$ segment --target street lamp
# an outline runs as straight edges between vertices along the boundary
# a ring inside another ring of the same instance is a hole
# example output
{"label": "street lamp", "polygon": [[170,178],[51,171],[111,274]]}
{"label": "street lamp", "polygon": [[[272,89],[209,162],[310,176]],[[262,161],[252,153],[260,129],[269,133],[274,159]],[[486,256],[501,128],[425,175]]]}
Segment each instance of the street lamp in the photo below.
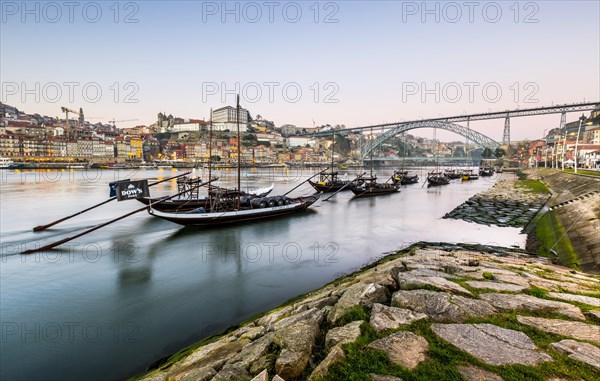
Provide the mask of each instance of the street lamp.
{"label": "street lamp", "polygon": [[[578,165],[578,144],[582,123],[585,118],[584,114],[580,119],[576,141],[575,148],[574,168],[574,173],[577,173]],[[591,122],[587,122],[586,125],[592,125],[593,123]]]}

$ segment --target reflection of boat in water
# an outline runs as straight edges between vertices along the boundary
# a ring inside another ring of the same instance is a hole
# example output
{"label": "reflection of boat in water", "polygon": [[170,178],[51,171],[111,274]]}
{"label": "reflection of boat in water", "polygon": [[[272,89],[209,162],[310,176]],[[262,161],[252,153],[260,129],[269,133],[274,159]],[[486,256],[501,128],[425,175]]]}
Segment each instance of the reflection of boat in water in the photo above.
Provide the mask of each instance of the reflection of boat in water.
{"label": "reflection of boat in water", "polygon": [[330,172],[326,173],[321,173],[319,176],[319,180],[317,181],[308,180],[309,184],[316,190],[320,192],[334,192],[338,191],[344,187],[344,189],[348,189],[349,180],[343,180],[338,178],[338,172]]}
{"label": "reflection of boat in water", "polygon": [[399,172],[397,169],[392,177],[392,181],[396,184],[396,183],[400,183],[401,185],[405,185],[417,183],[419,182],[419,176],[416,174],[409,174],[409,172],[404,170],[400,170]]}
{"label": "reflection of boat in water", "polygon": [[446,176],[441,172],[438,171],[428,172],[427,183],[428,181],[428,187],[433,186],[438,186],[445,185],[449,184],[450,181],[448,177]]}
{"label": "reflection of boat in water", "polygon": [[349,187],[356,197],[365,197],[376,196],[393,193],[399,191],[400,187],[400,183],[377,183],[377,177],[371,177],[369,178],[361,178],[360,181],[355,182],[349,185]]}
{"label": "reflection of boat in water", "polygon": [[15,163],[9,158],[0,157],[0,169],[22,169],[25,165],[21,163]]}

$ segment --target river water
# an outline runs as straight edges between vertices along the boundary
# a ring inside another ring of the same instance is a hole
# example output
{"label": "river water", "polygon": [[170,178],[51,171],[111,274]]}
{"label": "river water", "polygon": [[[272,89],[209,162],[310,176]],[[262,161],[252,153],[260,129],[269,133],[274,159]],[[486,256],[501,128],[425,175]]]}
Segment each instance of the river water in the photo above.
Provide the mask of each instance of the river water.
{"label": "river water", "polygon": [[[0,198],[1,211],[0,304],[2,330],[0,369],[2,380],[104,380],[121,379],[144,370],[149,364],[211,334],[275,307],[291,297],[317,288],[380,257],[384,253],[399,249],[418,241],[464,242],[524,247],[525,237],[518,229],[490,227],[440,218],[473,195],[492,186],[496,178],[484,178],[466,183],[456,182],[440,188],[429,188],[416,184],[403,187],[400,193],[368,199],[352,199],[352,192],[342,192],[327,202],[319,202],[307,212],[270,221],[205,230],[187,228],[150,216],[144,211],[45,253],[20,255],[20,251],[49,243],[141,207],[137,201],[112,202],[36,234],[31,229],[108,199],[108,182],[123,179],[161,179],[181,174],[186,170],[155,169],[149,170],[1,171]],[[242,187],[263,187],[275,183],[274,195],[284,193],[315,172],[307,169],[243,169]],[[176,192],[175,180],[151,188],[152,197]],[[236,169],[219,171],[220,185],[234,185]],[[307,195],[313,190],[305,184],[291,195]],[[204,178],[208,175],[198,168],[193,174]],[[382,180],[390,170],[378,173]]]}

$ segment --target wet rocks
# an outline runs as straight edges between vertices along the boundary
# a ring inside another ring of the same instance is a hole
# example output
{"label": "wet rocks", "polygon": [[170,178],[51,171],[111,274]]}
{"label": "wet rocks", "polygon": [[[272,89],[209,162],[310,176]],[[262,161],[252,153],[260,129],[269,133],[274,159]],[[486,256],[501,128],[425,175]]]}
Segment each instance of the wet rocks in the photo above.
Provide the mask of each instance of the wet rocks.
{"label": "wet rocks", "polygon": [[369,348],[376,349],[385,352],[392,362],[393,362],[409,369],[413,369],[420,363],[426,360],[426,354],[428,347],[428,342],[422,337],[410,332],[398,332],[389,336],[375,341],[368,345]]}
{"label": "wet rocks", "polygon": [[546,361],[550,361],[551,357],[539,351],[532,340],[522,332],[506,329],[490,324],[433,324],[432,329],[435,334],[456,347],[491,365],[506,365],[511,364],[534,365]]}
{"label": "wet rocks", "polygon": [[487,225],[495,225],[503,227],[523,227],[529,222],[542,207],[550,195],[542,194],[530,193],[523,189],[515,186],[515,182],[511,180],[500,180],[493,187],[472,197],[461,205],[445,215],[444,218],[461,219],[470,222],[474,222]]}

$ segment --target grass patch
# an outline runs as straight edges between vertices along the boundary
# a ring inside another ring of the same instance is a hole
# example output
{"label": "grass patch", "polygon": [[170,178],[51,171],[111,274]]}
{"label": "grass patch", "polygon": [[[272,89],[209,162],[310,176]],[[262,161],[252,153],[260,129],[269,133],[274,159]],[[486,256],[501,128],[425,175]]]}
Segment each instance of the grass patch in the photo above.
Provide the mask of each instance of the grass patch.
{"label": "grass patch", "polygon": [[520,180],[515,183],[515,187],[527,190],[529,192],[537,194],[549,194],[551,193],[545,184],[538,180]]}
{"label": "grass patch", "polygon": [[490,280],[494,280],[495,278],[494,274],[490,272],[483,272],[482,275],[484,279]]}
{"label": "grass patch", "polygon": [[366,312],[362,306],[358,305],[349,308],[344,311],[342,316],[337,320],[336,326],[343,326],[351,322],[356,321],[362,320],[367,321],[369,320],[369,316]]}
{"label": "grass patch", "polygon": [[[582,169],[578,169],[577,175],[578,174],[582,174],[587,175],[600,177],[600,171],[586,170]],[[565,169],[564,172],[571,173],[575,174],[574,173],[574,170],[572,169]]]}
{"label": "grass patch", "polygon": [[565,266],[570,267],[575,269],[579,269],[579,265],[577,256],[567,235],[555,212],[556,211],[549,211],[539,221],[535,229],[535,233],[541,244],[538,249],[538,255],[546,257],[554,258],[554,254],[549,250],[553,250],[557,253],[561,263]]}
{"label": "grass patch", "polygon": [[542,288],[533,285],[528,289],[524,290],[524,293],[533,296],[540,298],[547,298],[548,296],[548,291]]}
{"label": "grass patch", "polygon": [[[505,328],[523,332],[533,340],[539,348],[551,356],[554,360],[535,366],[509,365],[501,366],[491,366],[437,337],[431,329],[431,322],[421,320],[402,328],[425,338],[429,342],[428,359],[411,371],[391,362],[385,354],[366,347],[369,343],[386,335],[385,333],[376,334],[367,322],[360,327],[364,335],[355,342],[343,346],[346,355],[346,359],[331,366],[328,373],[322,380],[330,381],[345,380],[370,380],[369,374],[392,375],[408,381],[443,380],[461,380],[462,376],[458,373],[457,366],[471,364],[500,375],[506,381],[529,380],[546,380],[553,377],[559,377],[570,379],[597,380],[597,370],[583,363],[572,360],[565,355],[554,350],[550,344],[566,338],[558,335],[546,333],[531,327],[521,325],[517,320],[516,313],[494,315],[484,319],[474,319],[469,323],[489,323]],[[551,313],[548,317],[555,317]]]}

